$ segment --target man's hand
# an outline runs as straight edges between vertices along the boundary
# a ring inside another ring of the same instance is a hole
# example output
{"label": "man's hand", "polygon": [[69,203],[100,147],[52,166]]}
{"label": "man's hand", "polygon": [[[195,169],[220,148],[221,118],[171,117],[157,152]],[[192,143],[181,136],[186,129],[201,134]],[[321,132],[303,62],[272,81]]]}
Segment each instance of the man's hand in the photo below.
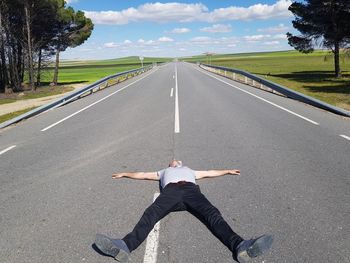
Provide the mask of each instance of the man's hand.
{"label": "man's hand", "polygon": [[124,177],[125,173],[114,173],[112,176],[113,179],[118,179]]}
{"label": "man's hand", "polygon": [[240,170],[228,170],[228,173],[234,175],[240,175]]}

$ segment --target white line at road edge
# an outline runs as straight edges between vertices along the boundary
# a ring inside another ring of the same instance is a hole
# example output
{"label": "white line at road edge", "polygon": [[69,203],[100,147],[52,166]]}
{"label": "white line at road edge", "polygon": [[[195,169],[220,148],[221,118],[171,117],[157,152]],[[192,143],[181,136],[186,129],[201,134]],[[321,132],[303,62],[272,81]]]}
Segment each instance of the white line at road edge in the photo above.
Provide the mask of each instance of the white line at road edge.
{"label": "white line at road edge", "polygon": [[195,66],[194,68],[200,72],[218,80],[224,83],[241,91],[259,99],[267,103],[276,107],[289,113],[307,121],[315,125],[319,125],[320,124],[316,122],[303,116],[285,108],[267,100],[252,93],[242,89],[221,79],[198,69]]}
{"label": "white line at road edge", "polygon": [[100,102],[101,102],[115,94],[138,82],[152,74],[160,68],[157,68],[156,70],[131,83],[120,89],[93,103],[85,107],[74,113],[47,127],[41,130],[42,132],[45,131],[46,131],[62,122],[63,122],[68,119],[89,108]]}
{"label": "white line at road edge", "polygon": [[[157,256],[158,244],[159,236],[160,222],[157,222],[152,230],[149,234],[146,241],[146,246],[144,258],[143,263],[156,263],[157,261]],[[155,193],[154,196],[153,203],[155,200],[159,195],[159,193]]]}
{"label": "white line at road edge", "polygon": [[179,109],[178,92],[178,78],[177,69],[177,65],[175,62],[175,133],[180,133],[179,116]]}
{"label": "white line at road edge", "polygon": [[174,88],[171,88],[170,97],[173,97],[173,92]]}
{"label": "white line at road edge", "polygon": [[0,155],[1,155],[7,152],[16,147],[16,145],[12,145],[14,146],[11,146],[1,151],[0,150]]}
{"label": "white line at road edge", "polygon": [[342,137],[350,141],[350,137],[345,135],[340,135],[340,137]]}

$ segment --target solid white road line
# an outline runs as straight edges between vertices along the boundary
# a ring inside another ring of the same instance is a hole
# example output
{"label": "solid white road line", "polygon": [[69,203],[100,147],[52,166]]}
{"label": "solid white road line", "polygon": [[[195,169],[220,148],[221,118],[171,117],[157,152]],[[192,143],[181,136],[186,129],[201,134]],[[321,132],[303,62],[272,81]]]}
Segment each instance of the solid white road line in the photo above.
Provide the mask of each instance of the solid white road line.
{"label": "solid white road line", "polygon": [[[144,258],[143,263],[156,263],[157,261],[157,256],[158,244],[159,236],[160,222],[157,222],[153,229],[152,230],[149,234],[146,241],[146,246]],[[153,203],[155,200],[159,195],[159,193],[155,193],[154,196]]]}
{"label": "solid white road line", "polygon": [[200,70],[195,67],[194,68],[200,72],[218,80],[228,85],[241,91],[254,97],[263,101],[280,109],[285,111],[302,119],[315,125],[319,125],[320,124],[312,120],[294,112],[283,107],[267,100],[252,93],[238,87],[217,77]]}
{"label": "solid white road line", "polygon": [[70,115],[60,120],[41,130],[42,131],[46,131],[59,124],[70,118],[87,109],[101,102],[119,92],[140,81],[145,78],[152,74],[160,68],[156,68],[156,70],[137,80],[116,91],[89,105]]}
{"label": "solid white road line", "polygon": [[345,135],[340,135],[340,137],[342,137],[350,141],[350,137]]}
{"label": "solid white road line", "polygon": [[1,155],[7,152],[16,147],[16,145],[12,145],[14,146],[11,146],[1,151],[0,150],[0,155]]}
{"label": "solid white road line", "polygon": [[175,127],[174,132],[176,133],[180,133],[179,115],[179,108],[178,91],[178,80],[177,69],[177,65],[175,62]]}
{"label": "solid white road line", "polygon": [[173,92],[174,88],[171,88],[170,97],[173,97]]}

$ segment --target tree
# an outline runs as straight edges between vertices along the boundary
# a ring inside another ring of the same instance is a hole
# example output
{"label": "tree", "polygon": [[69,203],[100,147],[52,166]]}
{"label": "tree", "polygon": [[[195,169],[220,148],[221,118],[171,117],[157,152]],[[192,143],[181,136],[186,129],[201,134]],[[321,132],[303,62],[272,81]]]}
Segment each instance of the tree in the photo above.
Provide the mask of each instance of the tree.
{"label": "tree", "polygon": [[[28,72],[28,78],[29,86],[34,90],[40,83],[40,79],[42,64],[57,52],[57,63],[59,60],[59,52],[64,50],[68,47],[74,47],[79,45],[85,41],[91,34],[93,27],[91,20],[85,17],[84,13],[80,11],[76,12],[71,7],[65,8],[65,0],[0,0],[0,92],[4,92],[18,91],[22,90],[22,84],[25,76]],[[57,84],[58,62],[55,77]],[[36,86],[34,83],[36,78]]]}
{"label": "tree", "polygon": [[57,22],[57,15],[60,5],[61,0],[41,0],[39,3],[38,8],[41,12],[36,12],[35,19],[32,28],[35,41],[35,51],[37,59],[36,63],[37,67],[36,74],[36,86],[39,86],[41,81],[41,71],[42,67],[47,65],[47,61],[55,54],[52,42],[57,33],[55,26]]}
{"label": "tree", "polygon": [[[1,67],[0,74],[0,91],[18,91],[22,89],[22,83],[24,79],[25,72],[28,72],[29,85],[33,90],[37,87],[34,85],[35,75],[34,73],[35,65],[38,65],[37,77],[40,82],[40,73],[42,53],[46,54],[52,49],[49,44],[55,35],[54,26],[56,22],[56,14],[58,10],[57,0],[0,0],[0,63]],[[36,58],[39,58],[36,64]]]}
{"label": "tree", "polygon": [[302,2],[293,2],[289,9],[294,14],[293,27],[297,29],[302,35],[296,36],[288,32],[287,36],[289,44],[299,51],[305,53],[313,52],[315,46],[322,46],[331,49],[334,56],[335,75],[337,78],[341,77],[340,60],[339,60],[341,48],[350,48],[350,27],[349,23],[350,19],[350,1],[340,0],[306,0]]}
{"label": "tree", "polygon": [[80,11],[75,12],[72,7],[65,8],[64,2],[60,9],[57,26],[57,33],[54,39],[54,44],[56,51],[56,58],[54,74],[52,85],[57,85],[58,80],[59,58],[60,52],[65,51],[69,47],[73,48],[80,45],[89,38],[93,30],[94,26],[91,19],[85,17],[84,12]]}
{"label": "tree", "polygon": [[4,90],[5,92],[9,92],[21,90],[21,84],[24,73],[24,65],[23,67],[24,60],[22,44],[23,28],[23,6],[20,1],[14,0],[2,0],[0,3],[0,18],[1,22],[0,33],[0,47],[1,73],[0,90]]}
{"label": "tree", "polygon": [[3,18],[2,11],[3,7],[4,6],[0,5],[0,92],[3,91],[5,91],[5,86],[7,83],[7,78],[8,78],[7,74],[6,59],[5,54],[4,35],[5,34],[3,28]]}
{"label": "tree", "polygon": [[25,34],[26,43],[27,51],[26,49],[27,57],[28,75],[29,81],[29,85],[33,91],[35,89],[34,82],[34,78],[33,57],[34,52],[33,47],[33,39],[32,34],[33,12],[35,9],[35,1],[33,0],[25,0],[24,3],[25,24],[26,29]]}

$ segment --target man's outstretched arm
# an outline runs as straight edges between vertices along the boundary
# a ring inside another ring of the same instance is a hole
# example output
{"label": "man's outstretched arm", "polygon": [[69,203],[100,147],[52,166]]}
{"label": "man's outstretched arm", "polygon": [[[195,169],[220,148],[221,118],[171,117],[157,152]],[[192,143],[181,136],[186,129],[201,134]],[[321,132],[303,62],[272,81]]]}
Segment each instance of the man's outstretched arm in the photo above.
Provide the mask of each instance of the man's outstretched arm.
{"label": "man's outstretched arm", "polygon": [[114,179],[118,179],[123,177],[135,179],[142,180],[159,180],[159,178],[157,172],[126,172],[122,173],[116,173],[112,175],[113,180]]}
{"label": "man's outstretched arm", "polygon": [[236,175],[240,175],[240,170],[209,170],[207,171],[195,171],[196,177],[197,180],[205,178],[209,178],[223,176],[227,174]]}

